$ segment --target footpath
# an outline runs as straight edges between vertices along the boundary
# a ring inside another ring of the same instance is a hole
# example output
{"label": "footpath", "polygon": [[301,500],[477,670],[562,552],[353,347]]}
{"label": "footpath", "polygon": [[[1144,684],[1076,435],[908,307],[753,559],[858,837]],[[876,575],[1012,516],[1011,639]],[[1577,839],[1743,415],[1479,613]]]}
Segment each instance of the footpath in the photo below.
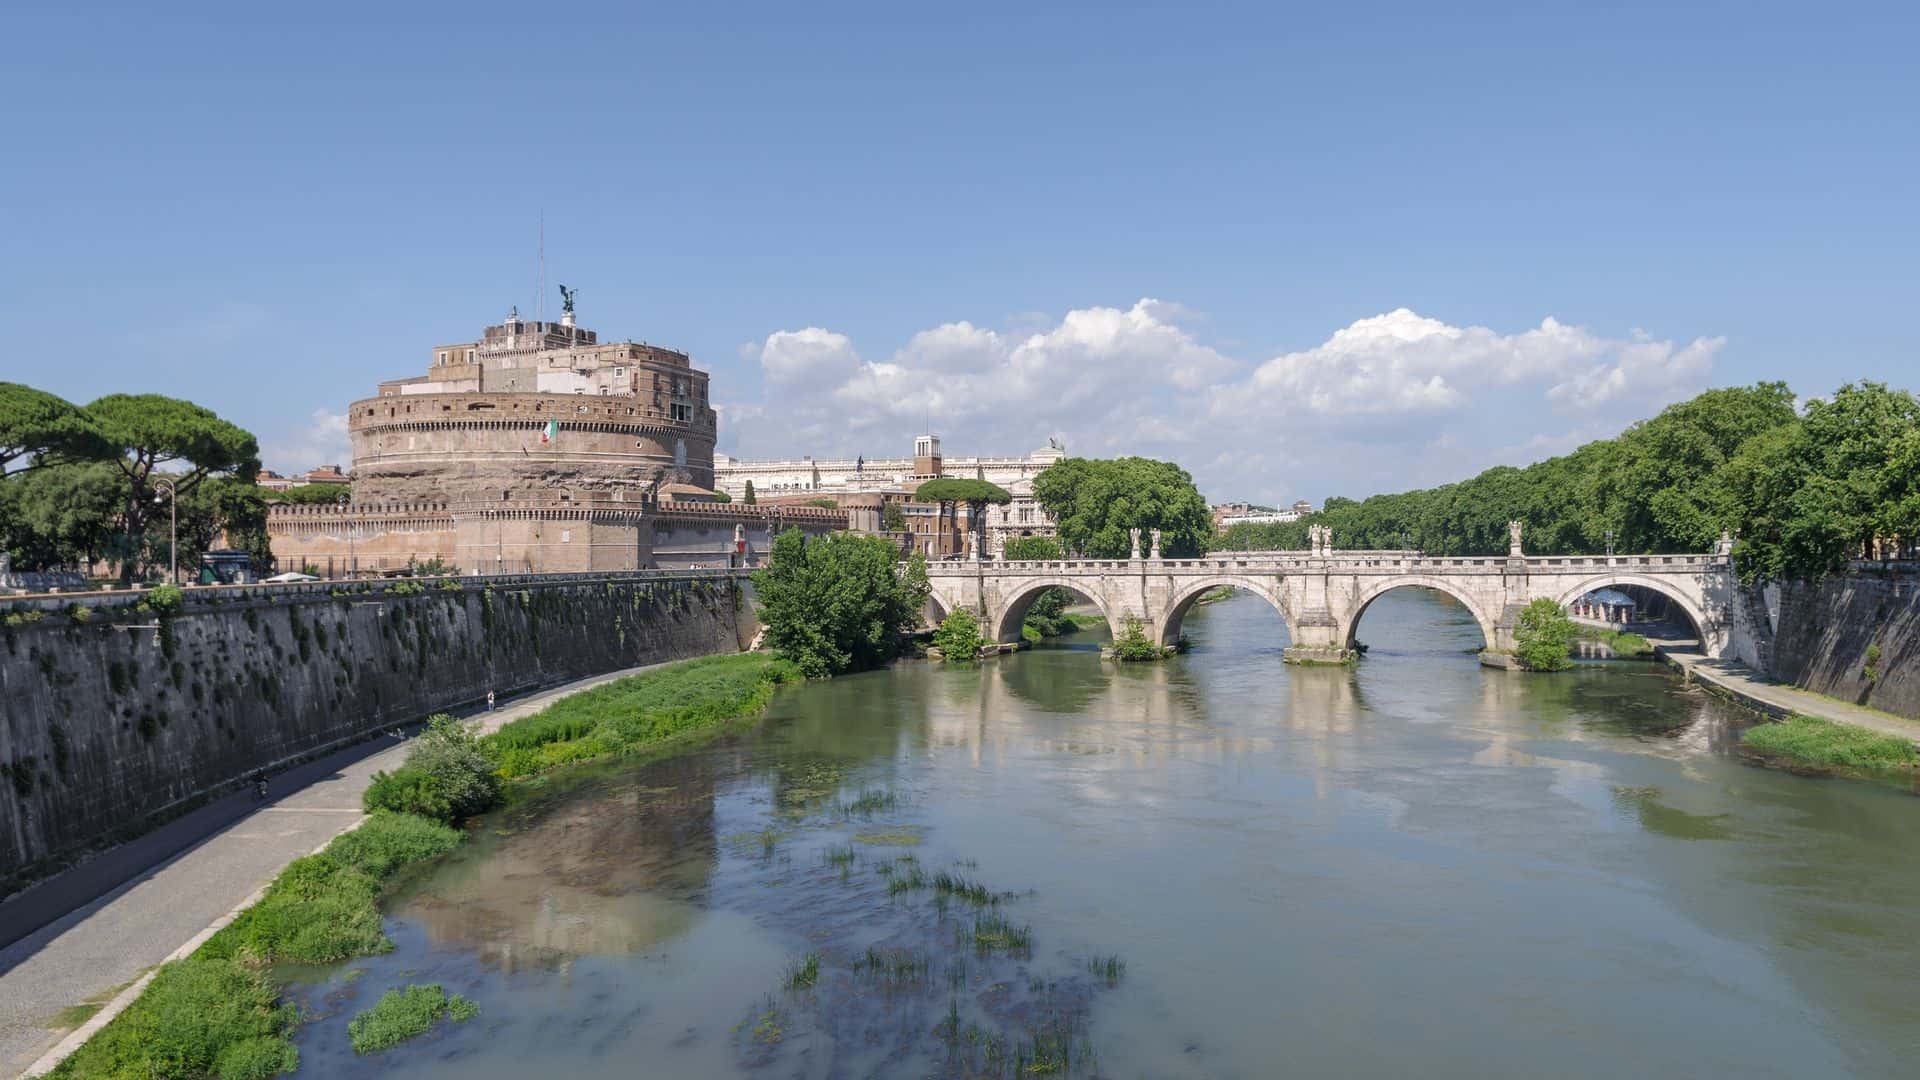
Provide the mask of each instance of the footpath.
{"label": "footpath", "polygon": [[1698,651],[1696,642],[1661,642],[1656,653],[1690,680],[1715,688],[1752,709],[1777,718],[1800,715],[1873,730],[1882,734],[1904,738],[1920,746],[1920,722],[1851,704],[1830,697],[1768,680],[1738,661],[1711,659]]}
{"label": "footpath", "polygon": [[[136,997],[148,974],[212,925],[244,905],[295,858],[311,853],[362,820],[361,798],[375,771],[395,769],[404,760],[408,739],[391,735],[366,742],[273,779],[265,803],[243,793],[101,855],[123,868],[123,883],[102,894],[94,861],[80,865],[0,905],[0,928],[57,909],[67,913],[0,949],[0,1076],[20,1076],[51,1067]],[[581,680],[514,700],[481,717],[480,731],[490,731],[582,690],[663,666],[656,663]],[[182,852],[181,828],[203,830]],[[103,1005],[91,1018],[75,1018],[77,1006]],[[138,867],[126,881],[124,867]]]}

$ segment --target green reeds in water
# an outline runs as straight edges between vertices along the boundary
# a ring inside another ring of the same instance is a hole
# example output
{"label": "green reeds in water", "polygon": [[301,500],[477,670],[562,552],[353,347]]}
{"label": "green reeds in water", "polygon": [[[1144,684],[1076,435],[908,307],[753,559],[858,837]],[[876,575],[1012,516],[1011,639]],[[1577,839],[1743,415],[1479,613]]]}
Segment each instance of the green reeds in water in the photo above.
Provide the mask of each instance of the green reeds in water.
{"label": "green reeds in water", "polygon": [[972,939],[976,950],[983,953],[995,951],[1025,952],[1031,949],[1031,931],[1029,925],[1013,923],[994,909],[977,916],[974,922]]}
{"label": "green reeds in water", "polygon": [[854,962],[853,969],[856,975],[872,979],[887,986],[918,985],[927,981],[931,971],[931,961],[924,955],[908,951],[892,951],[869,947],[864,955]]}
{"label": "green reeds in water", "polygon": [[1109,987],[1117,985],[1124,976],[1126,969],[1126,962],[1117,955],[1095,956],[1089,959],[1088,967],[1091,974],[1106,983]]}
{"label": "green reeds in water", "polygon": [[785,985],[788,990],[800,990],[813,988],[818,980],[820,969],[820,958],[818,954],[809,952],[799,961],[789,966],[785,978]]}
{"label": "green reeds in water", "polygon": [[862,789],[859,795],[851,802],[841,804],[839,808],[843,816],[868,818],[875,814],[890,811],[896,808],[899,800],[894,792],[885,790],[877,791]]}
{"label": "green reeds in water", "polygon": [[928,887],[928,880],[917,861],[908,861],[902,860],[888,875],[888,894],[894,896]]}

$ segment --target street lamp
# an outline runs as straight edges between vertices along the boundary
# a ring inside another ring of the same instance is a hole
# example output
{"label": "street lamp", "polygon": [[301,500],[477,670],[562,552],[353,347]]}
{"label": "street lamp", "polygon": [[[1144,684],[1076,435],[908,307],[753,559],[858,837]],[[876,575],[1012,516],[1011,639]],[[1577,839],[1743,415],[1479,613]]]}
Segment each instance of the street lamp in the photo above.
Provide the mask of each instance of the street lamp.
{"label": "street lamp", "polygon": [[[174,584],[178,584],[177,561],[177,490],[174,480],[163,478],[156,481],[156,486],[164,492],[169,502],[170,508],[169,575],[169,581]],[[154,501],[158,504],[161,495],[156,494]]]}
{"label": "street lamp", "polygon": [[336,503],[341,509],[346,521],[347,536],[349,544],[349,564],[347,570],[347,576],[350,580],[354,575],[355,564],[354,545],[354,532],[352,518],[348,512],[350,503],[350,493],[344,492],[336,498]]}

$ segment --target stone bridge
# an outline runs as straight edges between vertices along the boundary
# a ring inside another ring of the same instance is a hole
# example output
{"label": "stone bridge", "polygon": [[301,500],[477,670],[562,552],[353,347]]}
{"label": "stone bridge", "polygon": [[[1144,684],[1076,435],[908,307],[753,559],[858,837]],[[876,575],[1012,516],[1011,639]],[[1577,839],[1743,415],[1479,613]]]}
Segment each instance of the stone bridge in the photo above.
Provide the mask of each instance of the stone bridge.
{"label": "stone bridge", "polygon": [[1001,643],[1018,643],[1027,610],[1042,590],[1058,586],[1081,594],[1102,612],[1116,636],[1129,616],[1139,619],[1148,636],[1165,645],[1178,641],[1184,615],[1204,592],[1227,585],[1262,596],[1281,615],[1292,637],[1289,662],[1340,662],[1353,657],[1356,628],[1370,604],[1389,591],[1407,587],[1433,589],[1455,598],[1475,617],[1489,649],[1512,650],[1518,613],[1528,603],[1543,596],[1564,606],[1592,590],[1613,586],[1638,586],[1662,595],[1691,621],[1706,654],[1752,660],[1756,650],[1753,620],[1725,550],[1712,554],[1589,556],[1528,556],[1519,551],[1518,536],[1507,557],[1431,557],[1417,552],[1334,550],[1327,535],[1317,532],[1312,551],[1219,552],[1195,559],[1164,559],[1152,554],[1121,560],[1004,561],[952,561],[929,564],[932,615],[938,619],[959,606],[981,615],[984,634]]}

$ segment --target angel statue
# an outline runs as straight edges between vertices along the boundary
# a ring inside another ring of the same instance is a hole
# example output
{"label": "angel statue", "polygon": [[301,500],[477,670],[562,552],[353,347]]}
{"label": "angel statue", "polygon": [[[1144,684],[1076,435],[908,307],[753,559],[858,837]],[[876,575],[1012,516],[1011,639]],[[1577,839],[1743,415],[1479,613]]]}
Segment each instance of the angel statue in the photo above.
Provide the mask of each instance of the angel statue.
{"label": "angel statue", "polygon": [[558,287],[563,299],[563,305],[562,310],[563,314],[573,314],[575,310],[575,298],[577,294],[577,289],[570,289],[562,283]]}

